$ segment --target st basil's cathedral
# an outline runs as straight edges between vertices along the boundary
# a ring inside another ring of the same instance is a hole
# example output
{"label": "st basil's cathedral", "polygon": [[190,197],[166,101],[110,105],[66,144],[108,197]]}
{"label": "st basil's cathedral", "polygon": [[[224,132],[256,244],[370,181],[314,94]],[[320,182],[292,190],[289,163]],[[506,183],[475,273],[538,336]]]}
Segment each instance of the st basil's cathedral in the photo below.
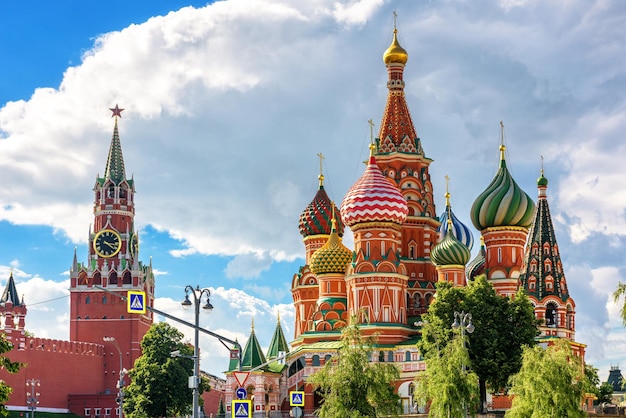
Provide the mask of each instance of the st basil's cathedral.
{"label": "st basil's cathedral", "polygon": [[[424,411],[412,401],[413,379],[426,366],[416,347],[420,331],[416,323],[427,310],[435,294],[435,285],[440,279],[461,287],[483,273],[499,295],[512,297],[521,286],[527,293],[541,322],[539,339],[547,343],[554,338],[567,339],[576,355],[584,359],[585,345],[575,342],[575,304],[568,291],[547,201],[547,180],[542,171],[537,181],[538,197],[537,203],[519,187],[507,168],[503,128],[498,171],[490,184],[474,201],[470,214],[472,224],[480,233],[480,247],[475,258],[470,261],[474,239],[470,228],[463,224],[452,210],[450,192],[445,190],[446,208],[437,216],[429,167],[433,160],[427,157],[415,129],[405,96],[403,76],[409,53],[400,45],[394,28],[393,41],[382,57],[388,74],[388,95],[378,134],[370,146],[370,155],[363,174],[346,193],[339,207],[329,197],[324,188],[325,178],[320,171],[318,191],[300,216],[299,231],[303,238],[306,262],[293,277],[291,284],[295,316],[293,341],[287,343],[279,319],[267,353],[263,353],[253,328],[243,354],[243,371],[251,371],[245,383],[248,395],[254,399],[254,411],[272,416],[272,411],[289,410],[289,391],[304,392],[304,410],[311,412],[319,406],[321,399],[307,379],[336,354],[342,330],[352,316],[357,316],[362,334],[376,338],[372,362],[388,362],[398,365],[401,375],[394,387],[401,397],[404,413]],[[227,411],[240,383],[234,378],[237,362],[231,361],[226,383],[225,402]],[[346,226],[354,236],[354,248],[348,248],[341,242]],[[273,361],[286,352],[286,362]]]}

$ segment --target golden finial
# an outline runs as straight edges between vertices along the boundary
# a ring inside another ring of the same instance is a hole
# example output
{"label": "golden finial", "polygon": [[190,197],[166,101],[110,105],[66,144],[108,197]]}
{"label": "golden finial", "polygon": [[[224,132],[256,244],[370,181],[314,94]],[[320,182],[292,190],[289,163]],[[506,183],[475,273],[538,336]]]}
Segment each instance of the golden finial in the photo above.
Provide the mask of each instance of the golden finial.
{"label": "golden finial", "polygon": [[501,132],[501,136],[500,147],[499,146],[500,152],[500,157],[501,161],[505,159],[505,151],[506,147],[504,144],[504,126],[503,121],[500,121]]}
{"label": "golden finial", "polygon": [[319,186],[322,187],[323,187],[324,176],[323,175],[323,163],[324,157],[322,153],[318,153],[317,155],[319,158],[320,169],[320,173],[318,177],[319,181]]}
{"label": "golden finial", "polygon": [[370,126],[370,143],[373,144],[374,142],[374,123],[372,119],[370,119],[369,118],[368,123]]}
{"label": "golden finial", "polygon": [[408,60],[408,55],[406,51],[400,45],[397,39],[397,35],[398,31],[397,26],[397,12],[393,11],[394,20],[394,24],[393,39],[392,43],[383,55],[383,60],[385,64],[396,63],[405,64]]}
{"label": "golden finial", "polygon": [[449,181],[450,179],[448,175],[445,176],[446,184],[446,191],[445,195],[446,201],[446,205],[447,207],[450,206],[450,200],[449,185]]}
{"label": "golden finial", "polygon": [[251,325],[251,329],[253,333],[254,331],[254,317],[252,317]]}
{"label": "golden finial", "polygon": [[541,171],[540,169],[541,176],[544,176],[544,159],[543,155],[540,156],[541,162]]}
{"label": "golden finial", "polygon": [[334,201],[331,201],[331,205],[332,209],[331,214],[331,233],[336,232],[337,226],[337,222],[335,218],[335,207]]}
{"label": "golden finial", "polygon": [[280,312],[277,308],[277,323],[280,324]]}

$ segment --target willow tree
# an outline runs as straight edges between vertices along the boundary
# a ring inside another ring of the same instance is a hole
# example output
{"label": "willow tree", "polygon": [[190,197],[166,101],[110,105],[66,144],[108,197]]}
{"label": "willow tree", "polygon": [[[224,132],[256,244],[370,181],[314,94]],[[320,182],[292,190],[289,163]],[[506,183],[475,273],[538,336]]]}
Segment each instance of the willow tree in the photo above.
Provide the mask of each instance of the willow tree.
{"label": "willow tree", "polygon": [[522,366],[519,372],[511,378],[511,392],[513,396],[512,408],[506,413],[505,417],[512,418],[582,418],[588,416],[581,408],[586,386],[586,379],[583,367],[579,358],[574,356],[568,342],[559,339],[553,341],[553,345],[546,348],[540,346],[528,347],[524,348]]}
{"label": "willow tree", "polygon": [[425,359],[426,365],[426,370],[417,376],[414,395],[419,404],[425,404],[430,403],[429,410],[429,417],[446,418],[466,416],[468,412],[475,411],[480,401],[478,375],[469,369],[470,359],[466,348],[467,338],[464,334],[460,334],[440,350],[431,351]]}
{"label": "willow tree", "polygon": [[309,377],[308,382],[316,386],[318,391],[322,397],[322,404],[316,412],[320,418],[330,418],[343,417],[348,418],[397,417],[400,411],[400,397],[394,390],[394,383],[399,377],[399,370],[394,364],[388,363],[369,362],[373,352],[374,339],[362,337],[356,318],[352,317],[350,324],[343,328],[340,347],[336,355],[319,370]]}

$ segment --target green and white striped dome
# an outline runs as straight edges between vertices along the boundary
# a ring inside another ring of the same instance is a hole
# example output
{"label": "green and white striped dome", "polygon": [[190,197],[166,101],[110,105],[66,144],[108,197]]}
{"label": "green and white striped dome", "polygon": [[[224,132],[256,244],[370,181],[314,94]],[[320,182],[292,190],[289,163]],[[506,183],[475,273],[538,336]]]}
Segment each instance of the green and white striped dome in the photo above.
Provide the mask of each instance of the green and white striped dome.
{"label": "green and white striped dome", "polygon": [[496,175],[486,190],[477,197],[473,204],[470,214],[473,224],[478,230],[482,230],[492,227],[512,226],[523,227],[529,227],[532,223],[535,206],[534,202],[517,184],[507,169],[504,154],[505,147],[502,144],[500,148],[501,154],[500,166]]}

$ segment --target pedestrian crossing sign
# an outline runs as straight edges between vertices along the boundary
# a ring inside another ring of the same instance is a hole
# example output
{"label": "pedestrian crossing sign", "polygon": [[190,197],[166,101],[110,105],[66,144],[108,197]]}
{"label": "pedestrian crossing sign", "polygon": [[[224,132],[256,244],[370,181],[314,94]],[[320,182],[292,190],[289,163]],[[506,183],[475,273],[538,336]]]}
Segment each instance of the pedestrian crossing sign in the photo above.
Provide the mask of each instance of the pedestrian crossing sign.
{"label": "pedestrian crossing sign", "polygon": [[127,291],[127,313],[143,314],[147,313],[146,312],[146,296],[145,292],[141,291]]}
{"label": "pedestrian crossing sign", "polygon": [[232,412],[231,418],[252,418],[252,411],[251,400],[231,400],[231,414]]}
{"label": "pedestrian crossing sign", "polygon": [[304,391],[290,391],[290,406],[294,407],[295,406],[304,407]]}

